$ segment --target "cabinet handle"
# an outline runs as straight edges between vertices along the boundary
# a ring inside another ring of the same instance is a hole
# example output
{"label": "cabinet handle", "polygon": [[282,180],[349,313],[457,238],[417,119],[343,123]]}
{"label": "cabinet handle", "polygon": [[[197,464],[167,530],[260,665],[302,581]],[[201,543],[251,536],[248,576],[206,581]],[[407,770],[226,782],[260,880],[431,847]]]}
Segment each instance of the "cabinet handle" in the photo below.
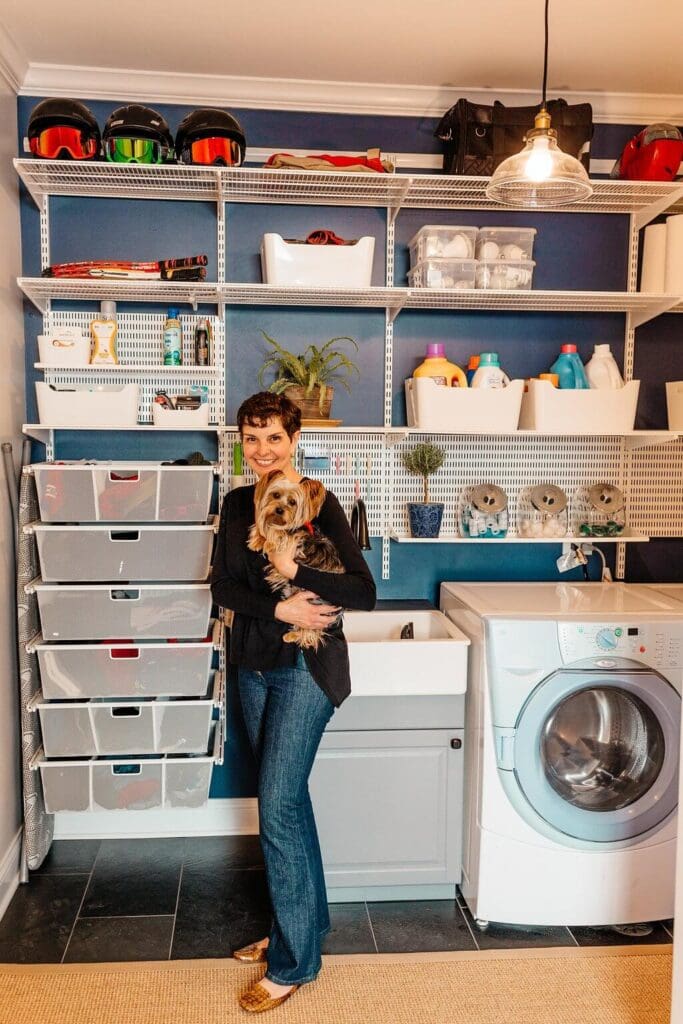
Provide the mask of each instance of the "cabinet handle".
{"label": "cabinet handle", "polygon": [[462,745],[462,740],[459,738],[451,738],[450,743],[451,749],[461,749]]}

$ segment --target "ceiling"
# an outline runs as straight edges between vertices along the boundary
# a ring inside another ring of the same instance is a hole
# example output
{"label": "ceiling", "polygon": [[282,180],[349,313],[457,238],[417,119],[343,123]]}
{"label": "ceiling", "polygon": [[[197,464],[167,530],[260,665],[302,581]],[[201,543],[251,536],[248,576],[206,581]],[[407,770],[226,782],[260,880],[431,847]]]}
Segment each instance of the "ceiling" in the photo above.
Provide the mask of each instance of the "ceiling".
{"label": "ceiling", "polygon": [[[74,95],[95,97],[86,84],[101,97],[139,98],[212,99],[244,104],[250,93],[239,80],[250,80],[255,105],[287,106],[290,95],[305,96],[309,109],[328,109],[333,94],[343,110],[343,96],[364,97],[367,105],[403,113],[442,107],[447,94],[464,94],[474,99],[484,91],[522,103],[540,91],[543,49],[543,0],[428,0],[410,4],[403,0],[345,0],[341,6],[308,0],[260,0],[242,4],[225,0],[118,0],[110,5],[89,0],[2,0],[0,22],[0,65],[20,93],[64,94],[72,82]],[[683,87],[680,69],[683,3],[672,0],[551,0],[549,93],[590,98],[607,119],[620,107],[646,103],[659,116],[683,121]]]}

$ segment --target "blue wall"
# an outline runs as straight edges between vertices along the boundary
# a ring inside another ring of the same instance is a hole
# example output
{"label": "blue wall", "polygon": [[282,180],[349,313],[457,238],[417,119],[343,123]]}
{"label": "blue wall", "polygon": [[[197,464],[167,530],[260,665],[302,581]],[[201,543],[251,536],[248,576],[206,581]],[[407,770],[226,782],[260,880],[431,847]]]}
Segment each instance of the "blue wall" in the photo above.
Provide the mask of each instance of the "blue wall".
{"label": "blue wall", "polygon": [[[511,377],[533,376],[549,368],[562,342],[573,340],[586,360],[595,342],[609,342],[618,359],[623,350],[624,318],[618,315],[410,311],[401,314],[395,324],[393,422],[404,425],[403,379],[411,374],[430,341],[445,341],[449,357],[462,365],[473,351],[496,349]],[[242,307],[227,311],[227,422],[233,422],[241,398],[257,389],[256,375],[265,351],[261,329],[290,347],[347,333],[359,340],[362,377],[350,396],[337,388],[334,413],[348,425],[382,424],[384,315],[378,310]],[[211,203],[55,198],[51,199],[51,262],[110,257],[153,259],[205,252],[209,255],[208,279],[216,278],[215,208]],[[408,266],[408,240],[425,223],[535,225],[535,287],[585,290],[622,290],[626,288],[628,219],[622,216],[405,210],[397,217],[395,284],[403,284]],[[392,546],[391,580],[382,582],[380,542],[376,539],[367,558],[377,581],[379,598],[426,598],[436,602],[441,580],[557,580],[555,560],[560,550],[553,545],[510,545],[495,549],[476,545]],[[314,152],[380,147],[385,151],[440,152],[433,134],[438,118],[370,117],[236,110],[251,147],[285,145]],[[372,209],[230,204],[226,211],[228,281],[260,282],[259,248],[263,231],[276,231],[287,237],[302,237],[315,228],[327,227],[348,238],[370,233],[381,240],[374,257],[373,284],[384,284],[384,211]],[[664,379],[683,379],[683,347],[678,342],[681,319],[665,315],[638,330],[635,376],[643,380],[637,426],[666,427]],[[215,459],[216,438],[201,434],[184,437],[130,433],[71,433],[59,434],[57,455],[66,458],[176,458],[196,449]],[[254,773],[232,687],[225,767],[215,772],[212,796],[251,795]],[[628,547],[628,580],[680,579],[682,541],[659,541]],[[24,275],[40,274],[39,220],[36,208],[25,192],[22,196],[22,235]],[[29,421],[36,419],[33,383],[35,339],[42,326],[37,310],[25,303],[27,400]],[[596,158],[615,158],[637,127],[597,125],[592,150]],[[19,153],[29,113],[40,96],[18,99]],[[173,131],[188,107],[160,106]],[[102,125],[116,104],[86,100]],[[43,458],[42,447],[36,446],[34,458]]]}

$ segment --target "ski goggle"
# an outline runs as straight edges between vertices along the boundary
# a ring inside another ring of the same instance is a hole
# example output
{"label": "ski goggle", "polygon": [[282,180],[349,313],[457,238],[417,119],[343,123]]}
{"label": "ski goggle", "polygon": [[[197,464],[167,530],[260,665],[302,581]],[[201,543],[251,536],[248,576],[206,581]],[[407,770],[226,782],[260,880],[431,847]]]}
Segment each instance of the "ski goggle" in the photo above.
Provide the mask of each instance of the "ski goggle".
{"label": "ski goggle", "polygon": [[48,127],[29,140],[29,146],[32,154],[46,159],[55,159],[65,151],[75,160],[90,159],[98,154],[98,138],[94,135],[89,135],[81,129],[71,126],[63,125]]}
{"label": "ski goggle", "polygon": [[183,162],[188,163],[207,165],[219,164],[225,166],[239,166],[242,161],[241,145],[236,141],[229,138],[216,136],[196,140],[184,146],[182,156]]}
{"label": "ski goggle", "polygon": [[159,164],[164,162],[169,155],[169,147],[165,146],[154,140],[137,138],[116,137],[106,139],[103,143],[104,154],[108,162],[121,163]]}

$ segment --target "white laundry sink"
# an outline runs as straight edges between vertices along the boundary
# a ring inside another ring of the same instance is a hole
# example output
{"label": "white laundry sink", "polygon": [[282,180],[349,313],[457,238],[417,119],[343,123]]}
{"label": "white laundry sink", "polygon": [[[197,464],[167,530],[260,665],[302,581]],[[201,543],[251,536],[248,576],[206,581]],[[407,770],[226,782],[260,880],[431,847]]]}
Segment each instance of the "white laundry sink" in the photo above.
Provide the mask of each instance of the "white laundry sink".
{"label": "white laundry sink", "polygon": [[[465,692],[467,680],[467,650],[470,640],[439,610],[392,610],[367,612],[347,611],[344,616],[344,630],[349,646],[352,692],[354,696],[402,696],[459,694]],[[401,639],[401,632],[409,622],[413,625],[414,639]]]}

